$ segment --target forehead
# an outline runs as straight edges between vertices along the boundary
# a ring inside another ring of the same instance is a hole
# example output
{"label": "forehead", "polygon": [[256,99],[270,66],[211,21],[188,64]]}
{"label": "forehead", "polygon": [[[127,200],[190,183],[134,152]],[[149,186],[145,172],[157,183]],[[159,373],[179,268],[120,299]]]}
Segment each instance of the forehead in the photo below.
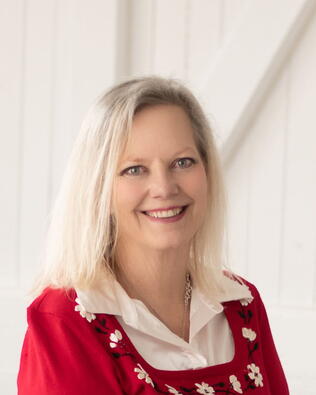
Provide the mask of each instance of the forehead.
{"label": "forehead", "polygon": [[191,124],[189,117],[185,110],[181,106],[173,104],[157,104],[153,105],[147,105],[139,111],[137,111],[133,118],[133,126],[134,128],[143,124],[150,121],[155,120],[160,122],[158,123],[164,123],[168,122],[170,123],[175,122],[179,122]]}
{"label": "forehead", "polygon": [[127,157],[131,155],[141,157],[146,154],[152,155],[156,153],[167,152],[173,153],[177,151],[187,149],[196,150],[194,131],[190,120],[187,114],[181,107],[174,105],[156,105],[154,106],[146,107],[136,114],[133,120],[132,126],[125,144],[122,156]]}

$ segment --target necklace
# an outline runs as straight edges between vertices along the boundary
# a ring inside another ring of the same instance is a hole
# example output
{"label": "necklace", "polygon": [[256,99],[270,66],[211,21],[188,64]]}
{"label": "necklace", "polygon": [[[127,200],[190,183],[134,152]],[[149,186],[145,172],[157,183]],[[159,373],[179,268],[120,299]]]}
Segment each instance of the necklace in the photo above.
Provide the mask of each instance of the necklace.
{"label": "necklace", "polygon": [[[181,335],[182,339],[186,340],[186,336],[187,326],[189,325],[189,321],[190,321],[188,313],[190,301],[191,300],[192,290],[191,277],[189,272],[187,272],[186,275],[185,289],[184,300],[184,309],[182,317],[182,322],[181,329],[182,327]],[[145,303],[144,303],[149,310],[162,322],[167,326],[164,321],[153,307],[147,302]],[[138,299],[142,301],[141,297]],[[139,295],[137,292],[135,294]]]}
{"label": "necklace", "polygon": [[[184,301],[184,310],[182,324],[182,337],[185,341],[186,333],[186,325],[187,320],[185,319],[187,315],[188,312],[189,314],[189,304],[191,300],[192,292],[192,287],[190,273],[188,272],[187,271],[186,276],[185,292]],[[188,317],[188,325],[190,322],[190,314]]]}

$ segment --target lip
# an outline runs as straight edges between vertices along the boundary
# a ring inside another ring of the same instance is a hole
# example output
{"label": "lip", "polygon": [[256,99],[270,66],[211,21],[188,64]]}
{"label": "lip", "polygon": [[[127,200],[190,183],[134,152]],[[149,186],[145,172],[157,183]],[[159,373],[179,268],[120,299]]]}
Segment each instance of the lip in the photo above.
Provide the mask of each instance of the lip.
{"label": "lip", "polygon": [[141,212],[143,213],[148,212],[163,211],[172,210],[172,209],[181,208],[188,206],[189,205],[179,205],[177,206],[172,206],[165,208],[158,208],[149,210],[145,210]]}
{"label": "lip", "polygon": [[180,206],[180,207],[184,207],[184,210],[179,214],[173,217],[165,218],[158,218],[147,215],[143,212],[141,213],[144,215],[151,221],[154,222],[167,223],[171,223],[179,221],[185,216],[188,206],[188,205],[184,206]]}

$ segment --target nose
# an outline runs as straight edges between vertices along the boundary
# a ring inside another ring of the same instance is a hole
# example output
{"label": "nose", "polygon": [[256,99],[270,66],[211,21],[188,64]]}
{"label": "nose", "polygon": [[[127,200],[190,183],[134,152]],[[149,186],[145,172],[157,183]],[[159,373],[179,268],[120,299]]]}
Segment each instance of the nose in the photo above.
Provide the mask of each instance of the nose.
{"label": "nose", "polygon": [[170,169],[160,168],[152,171],[151,175],[149,179],[149,191],[150,197],[154,198],[158,198],[167,199],[171,196],[177,195],[179,191],[178,183],[176,177],[172,174]]}

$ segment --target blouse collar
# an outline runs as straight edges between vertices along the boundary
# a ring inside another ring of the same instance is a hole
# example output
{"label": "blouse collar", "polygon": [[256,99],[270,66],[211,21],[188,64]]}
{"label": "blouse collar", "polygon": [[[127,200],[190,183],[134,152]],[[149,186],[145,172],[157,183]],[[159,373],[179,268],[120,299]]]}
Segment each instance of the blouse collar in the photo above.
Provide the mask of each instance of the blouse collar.
{"label": "blouse collar", "polygon": [[[97,314],[100,313],[121,316],[125,323],[130,326],[147,334],[150,327],[151,335],[159,338],[163,337],[167,341],[174,342],[174,335],[170,330],[169,339],[166,333],[166,328],[147,308],[142,301],[130,297],[117,280],[108,281],[96,289],[82,290],[76,288],[77,300],[86,312]],[[193,285],[190,312],[190,340],[217,314],[223,311],[223,302],[236,300],[245,301],[251,301],[253,297],[248,287],[244,284],[235,279],[224,276],[223,281],[223,290],[217,298],[210,299],[200,292],[198,288]]]}

